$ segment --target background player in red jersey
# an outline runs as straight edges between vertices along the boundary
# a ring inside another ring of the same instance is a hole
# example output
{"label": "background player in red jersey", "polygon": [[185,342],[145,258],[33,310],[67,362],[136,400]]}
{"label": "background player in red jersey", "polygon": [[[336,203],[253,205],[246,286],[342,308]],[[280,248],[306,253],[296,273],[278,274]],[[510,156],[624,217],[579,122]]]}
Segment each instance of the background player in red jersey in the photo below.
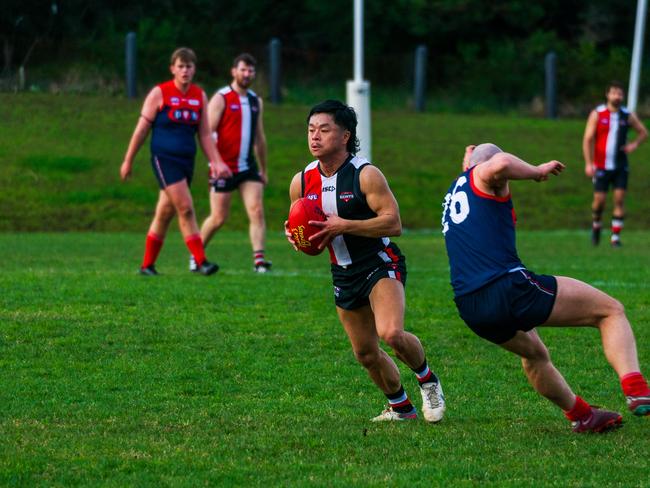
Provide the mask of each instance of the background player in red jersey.
{"label": "background player in red jersey", "polygon": [[210,163],[212,173],[215,178],[230,176],[230,171],[217,154],[210,133],[206,107],[208,99],[202,89],[191,83],[195,73],[196,56],[190,48],[178,48],[171,56],[170,70],[173,76],[172,80],[154,87],[147,96],[120,170],[121,177],[125,182],[130,176],[134,158],[152,128],[151,155],[152,168],[160,186],[159,198],[154,216],[147,235],[144,258],[139,273],[146,275],[156,275],[155,263],[174,213],[178,215],[180,228],[187,246],[197,263],[200,274],[209,275],[218,270],[218,266],[207,261],[195,216],[191,194],[189,188],[193,174],[196,149],[195,136],[198,130],[200,144]]}
{"label": "background player in red jersey", "polygon": [[[310,152],[318,159],[309,164],[305,170],[295,175],[290,186],[290,201],[306,197],[321,207],[328,216],[326,222],[309,222],[323,229],[311,237],[312,242],[323,237],[320,247],[328,246],[330,252],[336,308],[340,320],[349,338],[356,358],[367,370],[371,378],[388,399],[389,407],[372,421],[396,421],[417,418],[417,412],[402,387],[399,370],[393,360],[379,346],[380,339],[391,347],[399,359],[413,370],[419,382],[425,419],[430,422],[441,421],[446,407],[440,381],[429,368],[422,345],[416,336],[404,330],[406,264],[399,248],[386,237],[401,234],[401,222],[398,205],[382,172],[364,159],[354,156],[358,148],[356,133],[357,119],[353,109],[338,101],[328,100],[313,107],[308,118],[308,140]],[[296,248],[286,221],[286,238]]]}
{"label": "background player in red jersey", "polygon": [[[647,139],[648,131],[635,113],[631,113],[622,105],[625,93],[622,85],[618,82],[611,82],[606,89],[606,103],[599,106],[591,112],[588,118],[583,139],[583,149],[586,176],[593,179],[594,191],[592,206],[592,244],[599,245],[602,224],[601,219],[605,207],[606,195],[610,185],[613,185],[614,201],[611,229],[611,244],[615,247],[621,246],[620,235],[625,217],[624,202],[628,179],[628,154],[636,150],[641,143]],[[630,125],[637,133],[637,137],[633,142],[627,143],[627,132]]]}
{"label": "background player in red jersey", "polygon": [[[230,85],[219,90],[211,99],[209,105],[209,117],[211,129],[216,136],[217,151],[232,171],[232,177],[213,179],[210,195],[211,214],[202,225],[200,233],[206,246],[215,233],[227,220],[231,204],[232,192],[238,188],[249,219],[249,232],[253,253],[254,271],[262,273],[271,270],[271,262],[266,260],[264,254],[266,229],[263,202],[263,190],[268,181],[266,156],[267,152],[266,141],[263,125],[263,100],[249,89],[255,77],[256,61],[250,54],[241,54],[235,58],[231,69],[232,81]],[[193,270],[195,266],[191,258],[189,269]]]}
{"label": "background player in red jersey", "polygon": [[520,356],[525,373],[535,390],[561,408],[572,422],[574,432],[596,431],[600,432],[620,424],[622,419],[618,413],[592,407],[575,394],[551,361],[548,351],[535,329],[539,326],[593,326],[599,329],[606,358],[618,375],[630,412],[639,416],[650,414],[650,390],[640,371],[634,335],[621,303],[599,290],[578,280],[561,276],[537,275],[526,269],[517,254],[515,243],[515,220],[508,180],[529,180],[542,181],[563,171],[564,165],[556,161],[533,166],[491,144],[467,147],[463,163],[463,172],[451,186],[444,200],[442,221],[456,303],[460,316],[476,334]]}

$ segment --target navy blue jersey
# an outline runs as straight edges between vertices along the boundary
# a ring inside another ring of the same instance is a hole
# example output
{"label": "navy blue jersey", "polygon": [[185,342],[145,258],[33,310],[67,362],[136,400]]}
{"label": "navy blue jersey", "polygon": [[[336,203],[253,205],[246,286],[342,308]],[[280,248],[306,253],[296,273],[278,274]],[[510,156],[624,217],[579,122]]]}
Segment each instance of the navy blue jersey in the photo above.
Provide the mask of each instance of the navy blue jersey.
{"label": "navy blue jersey", "polygon": [[195,137],[200,123],[203,106],[203,92],[197,85],[190,85],[185,95],[180,91],[172,80],[158,85],[161,89],[163,98],[162,103],[152,125],[151,151],[153,155],[163,156],[178,159],[194,159],[196,152],[196,146]]}
{"label": "navy blue jersey", "polygon": [[442,226],[450,265],[451,283],[456,297],[465,295],[480,288],[511,271],[524,268],[517,254],[515,242],[515,215],[511,197],[497,197],[483,193],[473,184],[473,168],[461,174],[451,186],[443,201]]}

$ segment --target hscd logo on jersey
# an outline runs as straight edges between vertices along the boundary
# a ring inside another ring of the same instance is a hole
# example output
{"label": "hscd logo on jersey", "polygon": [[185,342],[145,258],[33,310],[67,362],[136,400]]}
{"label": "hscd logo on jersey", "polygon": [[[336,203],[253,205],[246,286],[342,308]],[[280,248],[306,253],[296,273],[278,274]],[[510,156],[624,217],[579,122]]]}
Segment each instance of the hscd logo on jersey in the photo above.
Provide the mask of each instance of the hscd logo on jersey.
{"label": "hscd logo on jersey", "polygon": [[354,198],[354,194],[351,192],[343,192],[339,195],[339,199],[344,201],[346,203],[350,201],[350,200]]}
{"label": "hscd logo on jersey", "polygon": [[188,101],[189,105],[194,106],[198,106],[200,102],[198,101],[200,100],[193,99],[189,99]]}
{"label": "hscd logo on jersey", "polygon": [[336,190],[335,186],[325,186],[327,187],[323,187],[322,190],[323,193],[328,192],[334,191]]}
{"label": "hscd logo on jersey", "polygon": [[312,200],[313,201],[318,200],[318,195],[313,193],[311,193],[306,196],[306,197],[308,200]]}

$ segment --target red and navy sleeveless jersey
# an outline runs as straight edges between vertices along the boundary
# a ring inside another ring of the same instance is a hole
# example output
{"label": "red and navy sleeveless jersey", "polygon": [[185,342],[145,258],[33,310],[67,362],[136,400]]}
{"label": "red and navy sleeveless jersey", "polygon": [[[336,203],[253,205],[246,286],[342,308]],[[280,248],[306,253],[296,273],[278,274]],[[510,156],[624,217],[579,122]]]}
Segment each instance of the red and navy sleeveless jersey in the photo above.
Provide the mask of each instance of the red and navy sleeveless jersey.
{"label": "red and navy sleeveless jersey", "polygon": [[622,149],[626,143],[629,124],[629,112],[625,107],[621,107],[617,112],[612,112],[608,110],[607,106],[603,104],[599,106],[595,109],[598,116],[595,139],[594,163],[597,169],[612,170],[623,168],[627,168],[628,161],[627,155]]}
{"label": "red and navy sleeveless jersey", "polygon": [[203,90],[192,83],[186,93],[181,93],[172,80],[158,85],[162,91],[163,100],[152,125],[151,152],[156,155],[187,159],[194,159],[196,152],[196,144],[195,137],[201,118],[203,107]]}
{"label": "red and navy sleeveless jersey", "polygon": [[443,202],[442,225],[450,265],[451,283],[456,296],[462,296],[477,290],[509,272],[525,268],[517,255],[515,239],[515,229],[516,219],[510,195],[503,197],[492,196],[480,191],[473,183],[473,167],[459,176],[449,189]]}
{"label": "red and navy sleeveless jersey", "polygon": [[231,86],[226,86],[217,92],[224,97],[225,105],[217,130],[217,148],[222,158],[231,170],[235,174],[251,169],[256,169],[256,164],[254,156],[254,147],[256,130],[259,113],[259,99],[253,91],[248,90],[246,95],[239,95]]}
{"label": "red and navy sleeveless jersey", "polygon": [[[328,177],[321,173],[318,159],[312,162],[302,171],[302,183],[301,196],[317,203],[325,213],[337,215],[342,218],[352,220],[365,220],[378,216],[367,204],[365,195],[361,192],[359,178],[361,169],[370,164],[367,160],[350,155],[336,173]],[[390,241],[387,237],[373,238],[348,234],[344,234],[335,237],[328,247],[331,261],[335,265],[345,266],[361,261],[372,256],[383,256]]]}

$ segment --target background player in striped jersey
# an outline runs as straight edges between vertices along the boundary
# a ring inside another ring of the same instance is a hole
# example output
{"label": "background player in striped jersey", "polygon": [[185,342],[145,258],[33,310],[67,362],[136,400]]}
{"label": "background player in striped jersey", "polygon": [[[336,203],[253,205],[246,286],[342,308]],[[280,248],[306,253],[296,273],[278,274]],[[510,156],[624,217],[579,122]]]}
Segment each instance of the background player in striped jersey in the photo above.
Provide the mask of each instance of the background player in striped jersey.
{"label": "background player in striped jersey", "polygon": [[[232,83],[218,91],[209,102],[209,116],[211,129],[216,136],[216,144],[217,150],[232,172],[232,176],[211,181],[210,203],[211,213],[202,225],[201,234],[206,247],[216,231],[227,221],[231,204],[232,192],[238,188],[249,218],[249,233],[253,251],[254,271],[263,273],[271,270],[271,262],[266,260],[264,254],[266,229],[263,202],[263,190],[268,181],[266,140],[263,125],[263,100],[249,89],[255,77],[256,60],[250,54],[241,54],[235,58],[231,69]],[[189,268],[193,271],[194,265],[191,259]]]}
{"label": "background player in striped jersey", "polygon": [[134,158],[152,128],[151,149],[151,164],[160,187],[159,197],[154,216],[147,235],[144,256],[140,271],[144,275],[156,275],[155,262],[160,251],[171,220],[176,213],[179,218],[179,225],[187,246],[198,265],[197,269],[201,274],[209,275],[219,270],[216,265],[207,261],[195,216],[192,198],[189,188],[193,175],[196,150],[195,136],[197,132],[202,149],[210,161],[211,173],[216,178],[229,176],[230,172],[215,150],[210,132],[206,107],[208,99],[202,89],[191,83],[196,69],[196,56],[190,48],[178,48],[171,56],[170,70],[173,76],[172,80],[158,85],[151,90],[144,101],[140,117],[133,134],[120,170],[121,177],[124,181],[130,176]]}
{"label": "background player in striped jersey", "polygon": [[491,144],[467,147],[463,163],[463,172],[452,184],[443,203],[442,222],[456,304],[461,317],[476,334],[518,355],[530,383],[539,393],[561,408],[572,422],[574,432],[603,431],[620,424],[622,419],[618,413],[591,407],[575,394],[551,361],[548,351],[536,331],[537,326],[593,326],[599,329],[606,358],[618,375],[630,411],[638,416],[650,414],[650,390],[640,371],[634,335],[621,303],[597,289],[575,279],[559,276],[537,275],[526,269],[517,254],[515,242],[515,215],[509,188],[509,180],[527,180],[544,181],[551,175],[558,175],[565,167],[557,160],[533,166]]}
{"label": "background player in striped jersey", "polygon": [[[592,244],[599,245],[602,224],[601,219],[605,207],[606,195],[610,185],[613,185],[614,201],[611,229],[611,244],[616,247],[621,246],[620,235],[625,217],[624,202],[628,179],[628,154],[636,150],[641,143],[648,137],[647,129],[635,114],[630,112],[622,105],[625,93],[622,84],[614,81],[609,84],[606,90],[606,104],[600,105],[589,114],[583,139],[583,151],[585,162],[585,174],[594,180],[594,196],[592,204]],[[638,133],[634,142],[627,143],[627,134],[629,125]]]}
{"label": "background player in striped jersey", "polygon": [[[379,347],[379,338],[388,344],[399,358],[413,370],[419,381],[425,420],[436,423],[442,419],[445,408],[444,396],[438,379],[429,368],[422,345],[416,336],[404,330],[406,264],[399,248],[386,237],[401,234],[401,223],[398,205],[382,172],[364,159],[354,156],[359,147],[356,135],[357,118],[353,109],[338,101],[328,100],[313,107],[308,118],[308,140],[310,152],[317,158],[293,178],[290,187],[290,201],[305,197],[317,203],[328,216],[326,222],[309,222],[323,229],[311,238],[324,237],[321,246],[329,247],[337,313],[350,341],[357,360],[366,368],[371,378],[388,398],[389,407],[372,421],[382,421],[416,419],[417,413],[403,389],[398,368],[391,358]],[[296,247],[286,223],[287,239]]]}

